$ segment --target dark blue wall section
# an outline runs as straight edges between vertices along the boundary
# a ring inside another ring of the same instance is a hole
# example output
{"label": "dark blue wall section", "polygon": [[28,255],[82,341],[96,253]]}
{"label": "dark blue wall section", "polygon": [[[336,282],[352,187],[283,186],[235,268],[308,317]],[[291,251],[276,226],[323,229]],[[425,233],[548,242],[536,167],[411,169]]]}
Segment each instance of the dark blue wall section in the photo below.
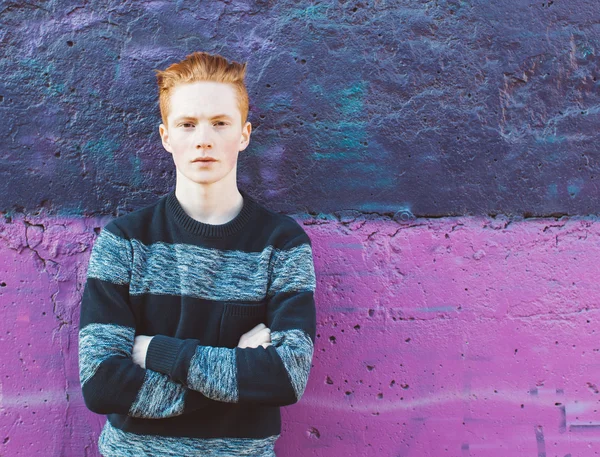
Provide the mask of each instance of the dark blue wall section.
{"label": "dark blue wall section", "polygon": [[352,210],[394,213],[402,208],[423,216],[502,213],[516,215],[584,214],[600,213],[600,10],[597,0],[509,1],[282,1],[173,2],[169,1],[68,1],[4,2],[1,7],[0,114],[3,128],[0,190],[2,211],[92,214],[117,214],[147,205],[174,186],[174,164],[161,145],[158,133],[159,116],[154,72],[196,50],[220,53],[234,60],[247,61],[253,135],[251,145],[239,160],[239,185],[277,210],[286,212]]}

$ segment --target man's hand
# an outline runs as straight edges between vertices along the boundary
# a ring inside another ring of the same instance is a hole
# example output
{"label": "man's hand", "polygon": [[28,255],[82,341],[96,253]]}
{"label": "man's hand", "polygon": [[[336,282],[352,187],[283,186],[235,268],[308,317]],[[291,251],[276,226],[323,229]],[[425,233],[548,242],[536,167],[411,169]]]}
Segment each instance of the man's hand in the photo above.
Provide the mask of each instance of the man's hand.
{"label": "man's hand", "polygon": [[271,345],[270,330],[265,324],[261,323],[246,333],[242,335],[238,343],[238,347],[243,348],[255,348],[260,345],[266,348]]}
{"label": "man's hand", "polygon": [[149,344],[153,337],[144,335],[137,335],[134,340],[134,344],[132,352],[132,358],[134,363],[139,365],[143,368],[145,368],[145,361],[148,348]]}

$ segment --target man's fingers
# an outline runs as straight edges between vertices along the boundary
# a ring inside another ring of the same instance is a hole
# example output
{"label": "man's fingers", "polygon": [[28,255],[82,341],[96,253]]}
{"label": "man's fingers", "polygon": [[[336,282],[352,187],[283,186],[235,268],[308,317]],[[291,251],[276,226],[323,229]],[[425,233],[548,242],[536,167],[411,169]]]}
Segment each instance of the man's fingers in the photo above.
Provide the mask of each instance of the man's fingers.
{"label": "man's fingers", "polygon": [[269,328],[266,328],[262,330],[257,334],[257,337],[260,337],[262,342],[270,342],[271,340],[271,333]]}
{"label": "man's fingers", "polygon": [[264,343],[271,343],[270,333],[270,329],[266,328],[261,330],[249,338],[245,338],[241,345],[248,347],[255,348]]}
{"label": "man's fingers", "polygon": [[270,329],[266,327],[265,323],[261,323],[246,333],[242,335],[238,344],[238,347],[245,348],[255,348],[266,343],[271,343],[271,333]]}
{"label": "man's fingers", "polygon": [[268,328],[264,328],[266,329],[261,330],[255,334],[250,338],[249,339],[250,343],[255,347],[263,343],[270,342],[270,331]]}
{"label": "man's fingers", "polygon": [[252,329],[245,333],[244,336],[248,337],[252,337],[253,336],[257,333],[267,327],[266,326],[264,323],[260,323]]}

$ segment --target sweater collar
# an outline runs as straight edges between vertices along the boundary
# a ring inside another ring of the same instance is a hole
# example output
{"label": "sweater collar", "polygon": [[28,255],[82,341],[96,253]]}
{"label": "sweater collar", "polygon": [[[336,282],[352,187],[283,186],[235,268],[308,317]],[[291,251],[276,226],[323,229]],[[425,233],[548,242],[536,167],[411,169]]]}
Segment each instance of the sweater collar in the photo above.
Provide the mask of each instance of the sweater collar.
{"label": "sweater collar", "polygon": [[196,235],[213,238],[217,238],[231,235],[241,229],[249,220],[255,208],[256,203],[244,190],[238,189],[243,198],[243,205],[241,211],[230,221],[224,224],[214,225],[201,222],[194,219],[188,215],[182,207],[175,194],[175,188],[167,196],[166,202],[168,210],[172,215],[178,225],[182,226],[186,230]]}

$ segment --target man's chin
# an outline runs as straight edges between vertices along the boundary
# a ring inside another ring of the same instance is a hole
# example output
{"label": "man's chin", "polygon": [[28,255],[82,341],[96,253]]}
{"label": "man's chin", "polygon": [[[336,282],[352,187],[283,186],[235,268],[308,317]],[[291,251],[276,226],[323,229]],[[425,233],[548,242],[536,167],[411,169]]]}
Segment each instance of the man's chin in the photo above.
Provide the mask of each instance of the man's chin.
{"label": "man's chin", "polygon": [[179,170],[177,173],[178,179],[182,179],[186,181],[190,184],[205,185],[211,185],[222,181],[227,178],[229,174],[232,170],[228,173],[223,173],[224,170],[186,170],[185,174]]}
{"label": "man's chin", "polygon": [[186,176],[184,175],[187,181],[188,181],[192,184],[205,185],[209,185],[214,184],[218,182],[224,178],[220,176],[212,175],[208,174],[190,174]]}

